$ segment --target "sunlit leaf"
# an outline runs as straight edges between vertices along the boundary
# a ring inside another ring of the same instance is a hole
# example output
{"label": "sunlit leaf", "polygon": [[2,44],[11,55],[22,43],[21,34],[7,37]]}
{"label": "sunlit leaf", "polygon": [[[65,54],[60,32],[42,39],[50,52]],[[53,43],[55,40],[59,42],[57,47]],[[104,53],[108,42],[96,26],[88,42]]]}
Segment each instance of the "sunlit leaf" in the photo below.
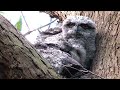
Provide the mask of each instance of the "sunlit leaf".
{"label": "sunlit leaf", "polygon": [[20,32],[22,28],[22,20],[21,15],[18,21],[15,25],[16,29],[17,28]]}

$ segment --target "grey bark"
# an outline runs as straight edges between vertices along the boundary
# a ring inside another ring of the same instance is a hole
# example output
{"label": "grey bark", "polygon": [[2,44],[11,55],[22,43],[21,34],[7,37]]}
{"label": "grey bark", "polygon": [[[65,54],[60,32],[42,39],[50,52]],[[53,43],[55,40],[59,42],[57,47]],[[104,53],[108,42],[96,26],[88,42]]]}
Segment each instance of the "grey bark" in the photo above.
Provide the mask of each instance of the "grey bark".
{"label": "grey bark", "polygon": [[62,78],[58,75],[57,75],[53,69],[44,59],[36,50],[20,33],[11,23],[2,16],[0,14],[0,79],[57,79]]}
{"label": "grey bark", "polygon": [[92,68],[92,72],[93,72],[98,75],[108,79],[120,79],[120,12],[118,11],[48,11],[50,12],[46,11],[45,12],[51,15],[55,16],[61,20],[63,20],[65,19],[67,15],[81,15],[90,17],[95,21],[97,29],[98,35],[97,33],[96,42],[97,49],[96,53],[96,56],[94,60]]}

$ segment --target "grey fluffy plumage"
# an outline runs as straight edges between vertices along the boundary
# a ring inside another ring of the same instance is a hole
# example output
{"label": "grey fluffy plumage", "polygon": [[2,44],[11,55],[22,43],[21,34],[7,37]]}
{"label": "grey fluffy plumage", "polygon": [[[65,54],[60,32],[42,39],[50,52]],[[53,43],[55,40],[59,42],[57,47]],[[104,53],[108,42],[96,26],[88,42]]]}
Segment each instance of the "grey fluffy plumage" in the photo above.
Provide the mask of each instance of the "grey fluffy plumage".
{"label": "grey fluffy plumage", "polygon": [[[81,66],[81,65],[85,67],[85,68],[89,68],[90,66],[89,64],[92,60],[94,56],[96,48],[95,49],[95,45],[96,29],[95,24],[90,18],[83,16],[68,16],[63,22],[61,27],[60,28],[56,28],[52,29],[54,31],[46,31],[41,33],[41,36],[39,41],[35,46],[37,49],[48,62],[53,66],[56,71],[56,72],[61,73],[64,66],[70,64],[78,65]],[[59,32],[54,34],[53,33],[57,31]]]}

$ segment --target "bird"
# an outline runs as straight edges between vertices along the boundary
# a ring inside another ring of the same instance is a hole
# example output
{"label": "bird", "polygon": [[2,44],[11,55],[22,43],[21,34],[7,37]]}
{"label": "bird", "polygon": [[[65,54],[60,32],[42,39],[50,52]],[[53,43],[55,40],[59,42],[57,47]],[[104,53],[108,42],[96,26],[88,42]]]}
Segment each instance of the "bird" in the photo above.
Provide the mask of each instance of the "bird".
{"label": "bird", "polygon": [[[38,50],[41,55],[45,58],[45,60],[49,62],[56,72],[64,77],[69,78],[73,76],[82,68],[90,69],[91,64],[93,59],[95,55],[96,48],[95,44],[96,32],[96,25],[94,21],[88,17],[84,16],[69,16],[61,23],[63,24],[59,27],[50,29],[43,32],[41,32],[41,35],[40,40],[43,40],[35,44],[36,49]],[[56,32],[57,30],[57,34]]]}

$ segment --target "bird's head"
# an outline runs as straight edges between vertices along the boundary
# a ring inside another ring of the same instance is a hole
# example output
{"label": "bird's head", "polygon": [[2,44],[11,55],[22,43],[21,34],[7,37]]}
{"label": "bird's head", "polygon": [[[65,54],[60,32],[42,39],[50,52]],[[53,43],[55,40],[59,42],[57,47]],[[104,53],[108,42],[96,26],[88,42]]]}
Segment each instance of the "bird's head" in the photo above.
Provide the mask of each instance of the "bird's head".
{"label": "bird's head", "polygon": [[69,34],[70,35],[74,34],[74,35],[80,32],[82,33],[83,31],[83,33],[87,31],[88,33],[92,31],[92,32],[95,31],[96,27],[95,22],[92,21],[89,17],[83,16],[68,16],[63,22],[62,27],[62,31],[64,36],[67,36]]}

